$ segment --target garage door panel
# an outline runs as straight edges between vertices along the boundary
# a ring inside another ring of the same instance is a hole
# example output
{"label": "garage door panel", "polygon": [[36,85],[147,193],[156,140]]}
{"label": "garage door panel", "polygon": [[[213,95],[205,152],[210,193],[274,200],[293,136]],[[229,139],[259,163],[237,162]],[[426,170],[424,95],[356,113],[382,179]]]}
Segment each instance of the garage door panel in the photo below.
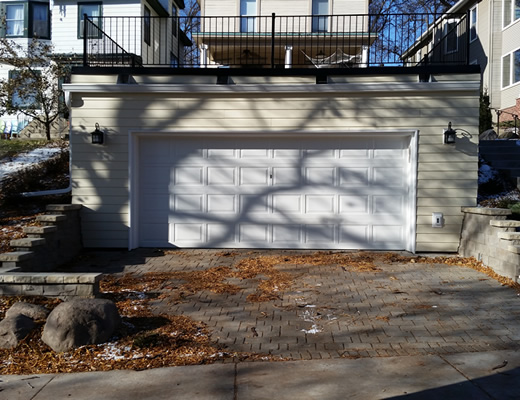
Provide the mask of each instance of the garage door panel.
{"label": "garage door panel", "polygon": [[403,227],[399,225],[393,225],[395,226],[387,225],[373,225],[373,242],[381,244],[388,244],[399,243],[403,240],[404,234]]}
{"label": "garage door panel", "polygon": [[278,194],[272,196],[273,200],[273,213],[277,214],[278,213],[284,214],[289,213],[294,213],[301,214],[302,210],[302,196],[298,194]]}
{"label": "garage door panel", "polygon": [[356,196],[339,196],[339,214],[352,214],[367,215],[369,212],[369,199],[370,199],[368,195],[360,195]]}
{"label": "garage door panel", "polygon": [[205,242],[205,236],[204,234],[205,224],[201,223],[170,223],[170,243],[178,243],[180,244],[185,243],[188,245],[198,244],[201,245]]}
{"label": "garage door panel", "polygon": [[233,214],[237,212],[236,201],[236,195],[227,195],[211,194],[207,196],[207,212],[211,214],[216,213],[214,214],[227,213],[233,213]]}
{"label": "garage door panel", "polygon": [[199,195],[195,194],[192,195],[188,194],[181,194],[179,195],[173,195],[173,207],[170,208],[175,212],[196,212],[198,213],[203,212],[203,195]]}
{"label": "garage door panel", "polygon": [[174,185],[179,186],[185,185],[188,186],[192,186],[196,185],[199,186],[203,185],[203,172],[204,172],[202,167],[175,167],[174,170]]}
{"label": "garage door panel", "polygon": [[339,168],[339,186],[342,187],[346,186],[349,187],[357,186],[360,187],[365,187],[369,185],[370,170],[371,169],[367,167],[363,168],[359,168],[356,167],[352,168]]}
{"label": "garage door panel", "polygon": [[321,185],[334,186],[335,181],[334,176],[335,168],[315,167],[311,167],[309,168],[305,168],[305,183],[308,185]]}
{"label": "garage door panel", "polygon": [[301,168],[287,167],[272,167],[272,175],[273,177],[272,182],[273,186],[299,186],[301,183]]}
{"label": "garage door panel", "polygon": [[269,230],[269,226],[266,224],[254,223],[256,224],[238,224],[238,238],[239,242],[248,243],[254,243],[258,245],[263,245],[265,246],[268,242]]}
{"label": "garage door panel", "polygon": [[269,211],[269,195],[239,195],[240,211],[242,213],[267,214]]}
{"label": "garage door panel", "polygon": [[[140,245],[147,246],[211,247],[346,248],[385,248],[406,249],[408,226],[408,186],[410,169],[408,158],[408,139],[392,136],[388,138],[331,136],[250,138],[230,137],[174,137],[168,138],[149,138],[141,141],[139,177],[139,224]],[[154,148],[162,155],[155,158]]]}
{"label": "garage door panel", "polygon": [[373,196],[373,214],[380,215],[388,215],[401,216],[403,213],[403,196]]}
{"label": "garage door panel", "polygon": [[273,243],[281,245],[286,245],[291,246],[295,241],[300,242],[302,235],[302,224],[288,224],[286,225],[273,225]]}
{"label": "garage door panel", "polygon": [[336,195],[309,195],[305,197],[305,209],[306,213],[311,214],[334,214],[335,210],[335,205]]}
{"label": "garage door panel", "polygon": [[208,186],[212,186],[233,185],[233,187],[236,183],[236,168],[232,167],[208,167],[207,170],[207,182]]}
{"label": "garage door panel", "polygon": [[312,245],[327,244],[333,243],[335,238],[334,231],[335,233],[335,225],[331,224],[306,224],[304,230],[305,242]]}
{"label": "garage door panel", "polygon": [[268,185],[270,173],[268,167],[241,167],[240,170],[240,185],[247,186],[247,185],[260,186],[264,187]]}
{"label": "garage door panel", "polygon": [[373,168],[374,174],[373,184],[388,187],[405,187],[406,185],[405,178],[406,174],[403,168],[382,167],[378,168]]}
{"label": "garage door panel", "polygon": [[339,243],[346,247],[362,248],[369,243],[369,225],[341,224],[339,227]]}

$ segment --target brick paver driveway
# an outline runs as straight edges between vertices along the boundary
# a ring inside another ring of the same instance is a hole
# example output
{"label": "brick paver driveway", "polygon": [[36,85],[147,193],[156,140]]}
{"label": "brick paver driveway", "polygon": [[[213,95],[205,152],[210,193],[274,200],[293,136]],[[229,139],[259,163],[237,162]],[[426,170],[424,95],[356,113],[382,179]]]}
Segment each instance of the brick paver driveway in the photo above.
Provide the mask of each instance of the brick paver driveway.
{"label": "brick paver driveway", "polygon": [[[423,354],[438,354],[520,348],[520,298],[516,291],[473,269],[442,264],[386,263],[376,262],[377,270],[365,272],[336,265],[321,266],[285,264],[277,265],[275,269],[292,274],[293,286],[274,300],[267,302],[248,302],[245,297],[254,292],[263,276],[242,280],[234,278],[229,281],[242,288],[237,294],[219,294],[206,290],[187,295],[180,301],[173,301],[167,296],[152,303],[156,312],[187,316],[204,322],[212,332],[213,340],[226,345],[229,351],[265,353],[292,359],[311,359],[345,357],[368,357]],[[130,252],[104,251],[90,253],[76,268],[113,273],[132,272],[143,273],[147,272],[198,271],[218,266],[233,267],[240,259],[270,255],[314,254],[314,251],[182,250],[165,252],[148,249],[141,249]],[[177,280],[163,288],[164,293],[173,292],[183,283]]]}

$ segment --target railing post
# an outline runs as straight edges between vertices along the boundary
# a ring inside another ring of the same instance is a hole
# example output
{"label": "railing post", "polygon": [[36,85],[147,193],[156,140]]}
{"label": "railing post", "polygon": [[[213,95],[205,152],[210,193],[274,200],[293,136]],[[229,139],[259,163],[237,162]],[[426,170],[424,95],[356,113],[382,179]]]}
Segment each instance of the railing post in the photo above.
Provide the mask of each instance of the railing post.
{"label": "railing post", "polygon": [[275,13],[272,13],[272,27],[271,46],[271,68],[274,69],[274,65],[275,47]]}
{"label": "railing post", "polygon": [[87,13],[83,14],[83,22],[84,20],[83,27],[83,65],[84,67],[88,66],[88,62],[87,47],[88,49],[87,42],[87,24],[88,18]]}
{"label": "railing post", "polygon": [[468,10],[466,14],[466,22],[465,26],[466,28],[466,62],[465,66],[470,65],[470,44],[471,40],[470,36],[471,32],[471,27],[470,10]]}

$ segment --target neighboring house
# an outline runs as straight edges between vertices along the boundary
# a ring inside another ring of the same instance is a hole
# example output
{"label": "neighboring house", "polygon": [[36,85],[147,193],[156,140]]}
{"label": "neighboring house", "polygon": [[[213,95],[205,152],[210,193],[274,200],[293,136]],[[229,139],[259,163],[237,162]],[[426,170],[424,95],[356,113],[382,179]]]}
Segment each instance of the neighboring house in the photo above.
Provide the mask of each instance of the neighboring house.
{"label": "neighboring house", "polygon": [[[132,67],[124,62],[106,68],[95,60],[73,70],[72,82],[64,86],[71,113],[73,203],[83,205],[82,222],[84,244],[88,247],[160,247],[370,249],[455,252],[458,248],[463,216],[460,207],[476,205],[478,166],[478,123],[480,80],[479,68],[455,57],[443,64],[397,67],[380,54],[388,47],[396,54],[394,43],[384,47],[382,36],[402,38],[415,32],[410,24],[386,24],[393,32],[370,33],[369,23],[333,30],[332,15],[323,15],[326,9],[341,21],[354,18],[337,12],[364,12],[368,3],[348,0],[311,1],[203,1],[199,27],[189,35],[199,46],[203,62],[190,68]],[[369,60],[351,63],[325,52],[329,66],[319,62],[319,48],[331,38],[338,39],[326,49],[356,57],[344,44],[351,38],[353,50],[364,51],[355,36],[370,38]],[[319,21],[306,26],[287,25],[283,33],[275,24],[292,20],[307,21]],[[272,21],[271,13],[276,12],[274,30],[263,32],[260,15]],[[450,121],[456,132],[454,143],[444,143]],[[294,38],[292,60],[281,39]],[[240,59],[247,48],[256,61]],[[374,16],[356,14],[360,21],[374,21]],[[103,144],[96,144],[100,130],[104,135]],[[301,41],[310,39],[311,48]],[[290,3],[290,10],[281,6]]]}
{"label": "neighboring house", "polygon": [[[127,59],[138,64],[152,57],[154,63],[169,65],[177,65],[179,59],[184,58],[184,46],[190,42],[178,27],[164,17],[179,15],[179,11],[185,7],[184,0],[119,0],[97,1],[57,0],[52,1],[38,0],[2,0],[0,4],[0,17],[5,19],[0,28],[0,37],[11,40],[25,47],[31,40],[37,40],[52,44],[55,54],[73,64],[83,62],[83,37],[85,33],[84,20],[85,13],[99,28],[87,30],[87,34],[91,39],[89,51],[90,56],[95,57],[100,50],[106,60],[121,56],[119,48],[111,41],[98,39],[105,35],[119,41],[123,32],[132,45]],[[2,116],[4,130],[27,125],[27,117],[20,115]],[[12,67],[0,61],[0,79],[8,79],[13,72]],[[161,32],[168,40],[159,42],[157,32]],[[129,47],[128,43],[118,43]]]}
{"label": "neighboring house", "polygon": [[[464,42],[469,42],[468,60],[470,64],[480,65],[482,72],[482,89],[488,93],[490,100],[490,108],[501,111],[500,121],[513,119],[514,115],[520,118],[520,2],[516,0],[461,0],[446,13],[461,14],[465,24],[469,25],[469,36],[456,35],[457,28],[453,29],[451,35],[459,40],[451,41],[451,46],[443,48],[444,53],[456,52],[463,48]],[[436,45],[437,41],[432,29],[413,47],[407,55],[410,60],[420,60],[425,53],[424,48],[430,49]],[[460,19],[454,19],[442,25],[439,30],[450,30],[459,24]]]}

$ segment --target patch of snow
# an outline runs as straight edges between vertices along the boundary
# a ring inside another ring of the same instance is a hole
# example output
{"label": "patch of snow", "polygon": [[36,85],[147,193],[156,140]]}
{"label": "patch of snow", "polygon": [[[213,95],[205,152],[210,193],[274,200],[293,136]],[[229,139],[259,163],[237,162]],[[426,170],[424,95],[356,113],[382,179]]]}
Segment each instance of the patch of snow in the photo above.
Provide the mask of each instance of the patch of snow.
{"label": "patch of snow", "polygon": [[31,166],[36,165],[41,162],[51,158],[62,150],[59,148],[39,148],[29,152],[20,154],[11,160],[5,160],[0,163],[0,180],[4,179],[8,175],[12,174]]}
{"label": "patch of snow", "polygon": [[303,329],[301,331],[307,334],[315,334],[323,331],[315,324],[313,324],[311,328],[312,329],[307,330]]}

